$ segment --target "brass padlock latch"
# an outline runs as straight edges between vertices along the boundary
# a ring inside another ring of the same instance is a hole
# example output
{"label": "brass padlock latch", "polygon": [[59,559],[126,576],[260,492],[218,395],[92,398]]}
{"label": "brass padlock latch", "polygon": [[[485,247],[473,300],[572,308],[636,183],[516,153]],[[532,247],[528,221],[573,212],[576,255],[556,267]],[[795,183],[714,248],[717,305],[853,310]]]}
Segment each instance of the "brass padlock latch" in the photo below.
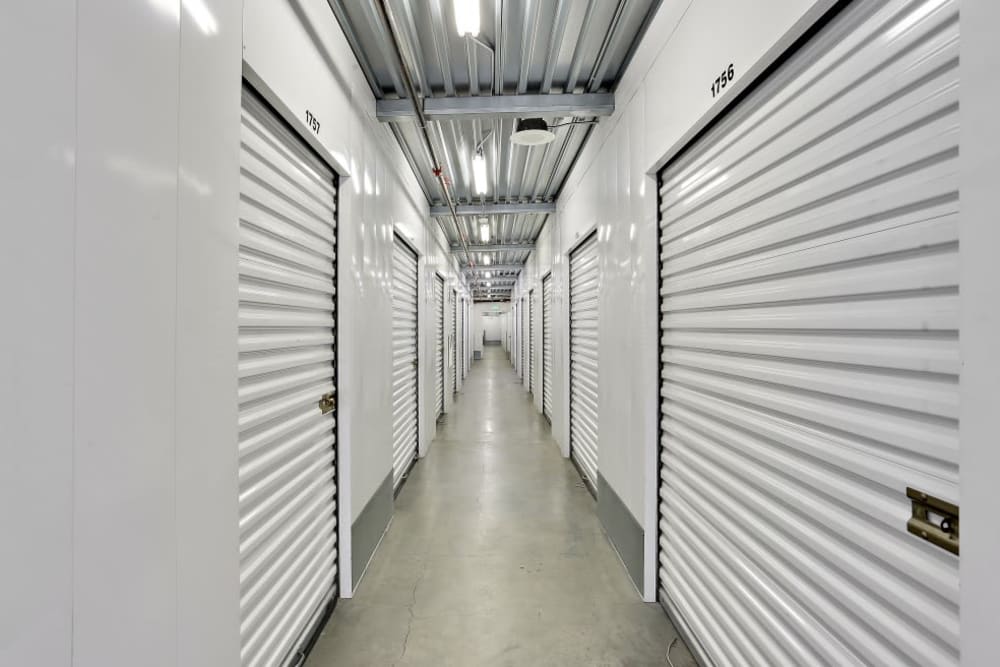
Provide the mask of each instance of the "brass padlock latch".
{"label": "brass padlock latch", "polygon": [[321,397],[318,402],[318,406],[322,414],[327,414],[333,411],[335,406],[334,392],[329,392]]}
{"label": "brass padlock latch", "polygon": [[932,496],[912,488],[907,488],[907,496],[912,502],[912,515],[907,524],[908,531],[956,555],[959,555],[959,506]]}

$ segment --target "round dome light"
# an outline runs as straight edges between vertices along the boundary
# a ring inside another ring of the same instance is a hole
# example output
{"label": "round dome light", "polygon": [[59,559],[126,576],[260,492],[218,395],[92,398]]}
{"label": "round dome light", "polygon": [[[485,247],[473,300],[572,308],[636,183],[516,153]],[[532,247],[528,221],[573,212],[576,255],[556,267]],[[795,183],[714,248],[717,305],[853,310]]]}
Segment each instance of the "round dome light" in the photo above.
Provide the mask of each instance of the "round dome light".
{"label": "round dome light", "polygon": [[515,130],[511,137],[511,143],[519,145],[530,146],[541,145],[549,143],[555,139],[555,134],[549,130],[546,121],[540,118],[527,118],[525,119],[519,119],[516,123]]}

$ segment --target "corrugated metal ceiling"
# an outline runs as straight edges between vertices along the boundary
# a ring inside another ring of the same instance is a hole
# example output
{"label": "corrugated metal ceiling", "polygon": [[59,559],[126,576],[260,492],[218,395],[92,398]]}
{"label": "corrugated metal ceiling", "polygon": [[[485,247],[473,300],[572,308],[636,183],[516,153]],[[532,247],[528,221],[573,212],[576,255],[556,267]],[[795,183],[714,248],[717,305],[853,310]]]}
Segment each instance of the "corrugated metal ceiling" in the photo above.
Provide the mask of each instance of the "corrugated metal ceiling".
{"label": "corrugated metal ceiling", "polygon": [[[459,35],[455,27],[453,0],[385,0],[401,50],[418,95],[428,98],[443,98],[612,92],[659,0],[480,0],[480,32],[477,39]],[[510,142],[516,118],[499,116],[450,118],[429,121],[429,134],[457,205],[553,202],[590,133],[592,116],[572,117],[530,113],[554,124],[555,141],[542,146],[517,146]],[[344,30],[378,100],[406,98],[403,75],[395,65],[391,31],[380,19],[379,0],[328,0]],[[412,118],[393,119],[392,128],[431,205],[445,204],[417,123]],[[546,222],[546,214],[490,215],[491,244],[534,243]],[[482,141],[489,179],[486,195],[475,194],[471,158]],[[529,251],[491,253],[493,264],[523,264]],[[472,251],[479,240],[477,217],[459,217]],[[459,232],[449,217],[440,219],[452,244],[460,244]]]}

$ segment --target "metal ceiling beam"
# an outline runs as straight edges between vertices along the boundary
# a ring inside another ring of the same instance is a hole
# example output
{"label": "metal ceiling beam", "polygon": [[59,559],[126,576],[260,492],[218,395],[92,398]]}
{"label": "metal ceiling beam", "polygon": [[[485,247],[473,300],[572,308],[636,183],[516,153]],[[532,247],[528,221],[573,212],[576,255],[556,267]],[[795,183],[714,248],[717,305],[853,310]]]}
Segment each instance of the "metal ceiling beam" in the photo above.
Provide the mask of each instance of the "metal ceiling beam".
{"label": "metal ceiling beam", "polygon": [[[502,204],[468,205],[459,205],[455,207],[457,216],[504,215],[541,214],[551,214],[556,212],[556,202],[538,202],[536,203]],[[430,211],[431,217],[450,217],[451,209],[446,206],[431,206]]]}
{"label": "metal ceiling beam", "polygon": [[[518,243],[514,244],[501,244],[479,245],[472,244],[468,245],[468,251],[473,253],[476,252],[521,252],[534,250],[536,244],[532,243]],[[452,253],[465,252],[461,246],[452,246]],[[483,265],[483,269],[490,270],[490,265]]]}
{"label": "metal ceiling beam", "polygon": [[516,284],[518,279],[515,277],[502,277],[500,278],[494,277],[492,278],[480,278],[469,281],[472,284],[480,287],[488,283],[494,286],[504,286]]}
{"label": "metal ceiling beam", "polygon": [[[615,111],[614,93],[585,93],[581,94],[533,94],[429,98],[423,99],[422,110],[426,120],[462,120],[476,118],[562,117],[566,116],[585,117],[610,116]],[[417,116],[410,99],[383,99],[376,102],[376,116],[379,121],[384,122],[414,120]]]}
{"label": "metal ceiling beam", "polygon": [[524,269],[524,264],[510,264],[506,265],[478,265],[473,268],[464,267],[464,271],[468,274],[481,274],[485,272],[489,272],[497,274],[512,272],[519,272]]}

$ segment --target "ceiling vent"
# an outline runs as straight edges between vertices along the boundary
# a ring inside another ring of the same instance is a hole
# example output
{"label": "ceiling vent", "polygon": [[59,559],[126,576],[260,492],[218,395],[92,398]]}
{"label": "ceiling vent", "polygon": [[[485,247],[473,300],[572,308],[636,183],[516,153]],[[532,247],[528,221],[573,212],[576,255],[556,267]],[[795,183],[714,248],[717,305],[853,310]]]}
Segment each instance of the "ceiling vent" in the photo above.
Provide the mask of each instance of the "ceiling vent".
{"label": "ceiling vent", "polygon": [[527,118],[517,120],[514,132],[511,137],[511,142],[518,145],[533,146],[547,144],[555,139],[555,134],[550,130],[546,121],[541,118]]}

